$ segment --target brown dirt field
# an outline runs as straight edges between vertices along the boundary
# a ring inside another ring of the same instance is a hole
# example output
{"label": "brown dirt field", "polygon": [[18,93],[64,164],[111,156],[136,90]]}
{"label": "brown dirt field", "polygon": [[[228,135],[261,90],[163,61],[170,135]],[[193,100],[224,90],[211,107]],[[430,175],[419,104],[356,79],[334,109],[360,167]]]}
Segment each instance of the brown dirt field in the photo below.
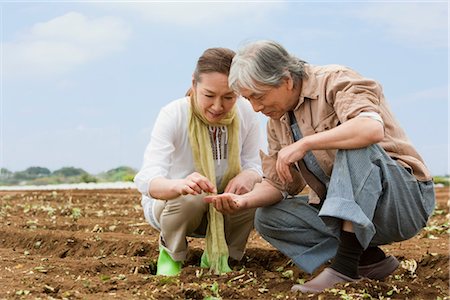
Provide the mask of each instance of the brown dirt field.
{"label": "brown dirt field", "polygon": [[449,214],[448,203],[450,196],[448,188],[437,188],[437,207],[428,227],[411,240],[382,247],[389,253],[399,258],[403,263],[396,272],[384,281],[364,280],[354,283],[342,285],[318,295],[312,295],[290,292],[290,286],[311,277],[301,271],[288,259],[268,244],[254,231],[251,236],[243,263],[233,267],[233,272],[221,276],[213,275],[198,267],[203,247],[203,239],[190,239],[190,256],[183,269],[181,276],[168,278],[154,275],[158,249],[158,234],[144,220],[140,205],[140,195],[134,190],[4,191],[0,192],[0,299],[449,299]]}

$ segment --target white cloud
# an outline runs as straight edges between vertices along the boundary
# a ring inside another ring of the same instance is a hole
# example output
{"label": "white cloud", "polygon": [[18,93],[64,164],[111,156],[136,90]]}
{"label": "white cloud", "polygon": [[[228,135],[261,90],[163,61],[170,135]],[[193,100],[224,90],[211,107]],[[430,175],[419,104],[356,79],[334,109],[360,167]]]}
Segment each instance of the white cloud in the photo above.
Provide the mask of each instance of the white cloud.
{"label": "white cloud", "polygon": [[18,76],[60,74],[76,67],[124,48],[125,44],[131,33],[130,29],[119,19],[113,17],[89,18],[77,12],[70,12],[46,22],[38,23],[17,36],[15,40],[3,43],[3,51],[4,70],[6,76]]}
{"label": "white cloud", "polygon": [[224,1],[204,1],[188,2],[163,2],[112,4],[109,6],[122,11],[125,9],[134,14],[137,14],[145,20],[157,23],[166,23],[171,25],[194,26],[208,26],[222,24],[226,26],[226,22],[236,22],[249,20],[257,20],[262,18],[274,10],[285,7],[285,1],[273,1],[267,2],[263,1],[253,2],[243,2],[232,1],[228,2]]}
{"label": "white cloud", "polygon": [[355,16],[364,20],[385,28],[387,35],[401,43],[406,42],[422,47],[448,47],[448,8],[447,3],[419,3],[410,2],[396,3],[377,3],[366,6],[361,9],[357,9],[353,12]]}

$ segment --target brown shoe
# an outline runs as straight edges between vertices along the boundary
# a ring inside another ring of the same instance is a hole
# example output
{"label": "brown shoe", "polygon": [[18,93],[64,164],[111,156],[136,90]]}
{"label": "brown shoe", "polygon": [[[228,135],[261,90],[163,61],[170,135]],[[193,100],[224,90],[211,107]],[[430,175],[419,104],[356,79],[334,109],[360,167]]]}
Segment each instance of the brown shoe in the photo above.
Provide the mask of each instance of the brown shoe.
{"label": "brown shoe", "polygon": [[392,274],[399,266],[399,261],[393,256],[389,255],[378,263],[358,267],[358,271],[360,276],[371,279],[381,280]]}
{"label": "brown shoe", "polygon": [[354,279],[342,274],[331,268],[325,268],[318,276],[302,285],[294,285],[291,289],[291,291],[300,291],[303,293],[319,293],[328,288],[334,287],[333,286],[338,283],[353,282],[360,279]]}

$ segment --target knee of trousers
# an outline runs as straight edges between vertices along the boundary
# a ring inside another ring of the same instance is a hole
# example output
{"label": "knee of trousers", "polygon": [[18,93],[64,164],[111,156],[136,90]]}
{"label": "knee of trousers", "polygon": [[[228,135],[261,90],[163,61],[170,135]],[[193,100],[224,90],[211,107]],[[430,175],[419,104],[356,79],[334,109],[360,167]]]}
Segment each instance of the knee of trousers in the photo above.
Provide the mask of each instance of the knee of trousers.
{"label": "knee of trousers", "polygon": [[262,234],[265,234],[267,225],[271,223],[270,218],[271,218],[271,214],[267,212],[267,208],[265,207],[259,207],[261,208],[257,208],[255,213],[254,220],[254,226],[256,230],[257,231]]}
{"label": "knee of trousers", "polygon": [[286,239],[290,239],[295,237],[295,239],[304,239],[311,242],[329,237],[334,237],[332,233],[327,228],[325,224],[317,214],[316,210],[306,204],[298,203],[297,207],[293,203],[282,209],[272,206],[257,208],[255,215],[255,228],[264,238]]}
{"label": "knee of trousers", "polygon": [[[263,207],[257,208],[255,213],[254,220],[254,226],[257,232],[264,236],[268,237],[272,236],[277,235],[289,226],[289,222],[284,218],[289,218],[288,214],[283,214],[283,211],[278,210],[273,208],[271,205],[267,207]],[[296,227],[300,225],[301,224],[296,224]]]}
{"label": "knee of trousers", "polygon": [[180,226],[182,224],[189,223],[193,220],[201,220],[201,219],[207,210],[209,204],[203,202],[203,195],[185,195],[187,196],[182,196],[176,199],[167,201],[166,205],[162,212],[160,220],[161,226],[164,226],[164,223],[168,224],[167,220],[174,227]]}

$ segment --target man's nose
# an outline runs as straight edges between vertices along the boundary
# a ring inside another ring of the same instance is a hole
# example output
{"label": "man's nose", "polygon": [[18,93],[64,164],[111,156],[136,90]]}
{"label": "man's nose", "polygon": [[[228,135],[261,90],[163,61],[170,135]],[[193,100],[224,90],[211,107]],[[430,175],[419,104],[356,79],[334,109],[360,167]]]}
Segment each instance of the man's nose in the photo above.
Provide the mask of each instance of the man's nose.
{"label": "man's nose", "polygon": [[251,101],[251,106],[252,104],[253,109],[255,112],[259,112],[263,110],[264,106],[261,104],[255,101]]}

